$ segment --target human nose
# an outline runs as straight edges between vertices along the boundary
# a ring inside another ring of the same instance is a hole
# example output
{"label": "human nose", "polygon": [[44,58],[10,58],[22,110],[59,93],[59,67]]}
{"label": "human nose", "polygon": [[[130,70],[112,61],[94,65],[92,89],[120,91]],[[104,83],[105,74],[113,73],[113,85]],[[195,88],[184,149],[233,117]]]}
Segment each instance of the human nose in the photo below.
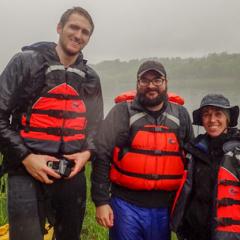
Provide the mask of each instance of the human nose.
{"label": "human nose", "polygon": [[79,29],[79,30],[75,32],[75,38],[80,39],[82,38],[83,34],[81,29]]}
{"label": "human nose", "polygon": [[217,118],[215,118],[217,117],[213,114],[210,115],[210,120],[211,122],[215,122]]}

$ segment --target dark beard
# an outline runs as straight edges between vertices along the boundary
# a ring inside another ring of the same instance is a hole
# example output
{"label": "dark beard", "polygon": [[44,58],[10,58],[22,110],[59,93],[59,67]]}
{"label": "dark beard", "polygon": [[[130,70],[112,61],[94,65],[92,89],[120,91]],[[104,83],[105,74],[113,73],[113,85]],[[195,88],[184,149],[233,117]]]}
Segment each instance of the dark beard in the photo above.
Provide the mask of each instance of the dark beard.
{"label": "dark beard", "polygon": [[165,90],[159,94],[156,98],[152,99],[147,98],[145,95],[147,92],[146,90],[144,93],[137,92],[137,98],[139,103],[144,107],[153,107],[159,105],[163,102],[166,102],[168,98],[167,93],[167,89]]}

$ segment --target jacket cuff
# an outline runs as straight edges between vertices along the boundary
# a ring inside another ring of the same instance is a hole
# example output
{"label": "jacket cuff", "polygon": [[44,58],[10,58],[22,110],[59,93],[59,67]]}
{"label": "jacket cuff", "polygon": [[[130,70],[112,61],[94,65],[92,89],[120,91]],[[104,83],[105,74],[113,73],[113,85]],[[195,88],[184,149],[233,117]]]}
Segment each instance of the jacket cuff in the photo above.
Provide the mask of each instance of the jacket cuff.
{"label": "jacket cuff", "polygon": [[100,207],[100,206],[108,204],[109,206],[110,202],[110,199],[109,201],[105,201],[97,202],[95,201],[94,203],[96,207]]}

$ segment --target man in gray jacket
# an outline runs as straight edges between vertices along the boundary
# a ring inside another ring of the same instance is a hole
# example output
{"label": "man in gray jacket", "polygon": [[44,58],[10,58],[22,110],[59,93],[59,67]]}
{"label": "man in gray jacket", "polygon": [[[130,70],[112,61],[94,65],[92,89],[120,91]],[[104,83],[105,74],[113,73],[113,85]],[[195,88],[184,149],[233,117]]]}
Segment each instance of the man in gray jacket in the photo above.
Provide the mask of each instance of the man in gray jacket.
{"label": "man in gray jacket", "polygon": [[99,224],[110,229],[110,239],[115,240],[168,240],[170,237],[169,220],[169,212],[171,208],[175,194],[180,184],[184,171],[184,162],[182,158],[182,145],[193,137],[193,132],[188,112],[183,106],[173,103],[168,100],[167,89],[167,75],[164,67],[159,61],[146,61],[139,68],[137,74],[137,97],[131,102],[122,102],[114,106],[105,119],[99,132],[97,158],[93,163],[92,186],[92,197],[96,207],[96,219]]}

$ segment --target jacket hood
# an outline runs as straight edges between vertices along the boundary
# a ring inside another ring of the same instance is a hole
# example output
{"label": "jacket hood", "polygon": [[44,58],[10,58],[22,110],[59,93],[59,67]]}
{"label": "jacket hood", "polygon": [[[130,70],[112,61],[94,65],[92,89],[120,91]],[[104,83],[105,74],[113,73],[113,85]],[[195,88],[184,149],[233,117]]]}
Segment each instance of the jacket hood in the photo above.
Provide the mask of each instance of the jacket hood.
{"label": "jacket hood", "polygon": [[[39,52],[45,55],[56,57],[57,56],[55,48],[56,48],[57,44],[53,42],[49,42],[41,41],[43,42],[39,42],[26,46],[22,47],[22,51],[27,51],[31,50]],[[77,62],[83,60],[83,55],[81,51],[80,53]],[[86,60],[83,61],[86,62]]]}
{"label": "jacket hood", "polygon": [[49,52],[47,51],[55,49],[56,45],[56,43],[52,42],[39,42],[26,46],[22,47],[22,51],[32,50],[42,52]]}

